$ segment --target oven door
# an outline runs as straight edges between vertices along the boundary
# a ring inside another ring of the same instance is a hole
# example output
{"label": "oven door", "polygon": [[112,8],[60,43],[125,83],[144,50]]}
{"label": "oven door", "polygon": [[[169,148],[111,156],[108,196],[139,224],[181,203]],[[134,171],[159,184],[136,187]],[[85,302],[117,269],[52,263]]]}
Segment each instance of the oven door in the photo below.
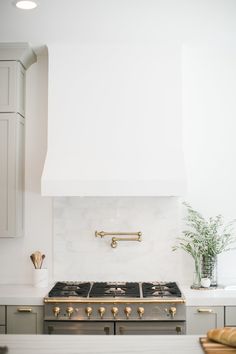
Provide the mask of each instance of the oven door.
{"label": "oven door", "polygon": [[93,335],[113,335],[114,333],[114,323],[112,322],[94,322],[90,321],[84,322],[78,321],[71,322],[73,321],[44,321],[44,333],[47,334],[56,334],[54,335],[61,334],[67,334],[72,335],[70,334]]}
{"label": "oven door", "polygon": [[151,321],[143,322],[145,321],[140,321],[138,322],[117,322],[115,328],[115,333],[118,335],[154,335],[158,334],[163,335],[167,335],[172,334],[170,335],[184,334],[186,333],[185,322],[186,321],[177,321],[173,322],[161,321]]}

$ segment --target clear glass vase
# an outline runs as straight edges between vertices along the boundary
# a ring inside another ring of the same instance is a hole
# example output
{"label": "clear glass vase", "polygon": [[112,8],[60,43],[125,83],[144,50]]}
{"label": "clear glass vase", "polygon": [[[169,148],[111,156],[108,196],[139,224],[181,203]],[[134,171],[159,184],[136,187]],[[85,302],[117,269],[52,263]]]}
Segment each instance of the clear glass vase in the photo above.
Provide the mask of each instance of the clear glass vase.
{"label": "clear glass vase", "polygon": [[194,258],[194,262],[195,268],[193,279],[193,283],[191,287],[196,289],[201,287],[201,259],[199,258]]}
{"label": "clear glass vase", "polygon": [[217,257],[215,256],[207,255],[203,255],[201,259],[201,278],[207,278],[211,280],[211,287],[217,287]]}

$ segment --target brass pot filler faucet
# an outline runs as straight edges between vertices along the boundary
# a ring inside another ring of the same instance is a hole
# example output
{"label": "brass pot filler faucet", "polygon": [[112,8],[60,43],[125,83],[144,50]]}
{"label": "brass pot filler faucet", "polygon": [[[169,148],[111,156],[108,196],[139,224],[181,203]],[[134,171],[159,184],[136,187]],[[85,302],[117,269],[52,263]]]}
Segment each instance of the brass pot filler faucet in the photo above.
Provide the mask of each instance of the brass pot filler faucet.
{"label": "brass pot filler faucet", "polygon": [[[142,233],[140,232],[109,232],[99,231],[95,231],[95,235],[96,237],[100,237],[102,238],[106,236],[112,236],[111,246],[112,248],[116,248],[118,245],[118,241],[136,241],[141,242],[142,240],[141,235],[142,237]],[[121,237],[121,236],[125,236],[126,237]],[[133,236],[134,237],[129,237],[129,236]]]}

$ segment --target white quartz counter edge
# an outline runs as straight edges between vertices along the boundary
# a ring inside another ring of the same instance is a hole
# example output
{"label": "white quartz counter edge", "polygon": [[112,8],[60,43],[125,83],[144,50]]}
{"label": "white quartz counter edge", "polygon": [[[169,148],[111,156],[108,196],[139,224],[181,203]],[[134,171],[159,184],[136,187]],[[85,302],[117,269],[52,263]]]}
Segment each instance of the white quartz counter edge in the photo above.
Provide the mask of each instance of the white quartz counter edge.
{"label": "white quartz counter edge", "polygon": [[132,354],[136,353],[143,354],[153,354],[158,352],[160,354],[181,354],[202,354],[202,350],[199,341],[199,336],[181,336],[161,335],[155,336],[151,335],[145,336],[96,336],[92,335],[88,336],[64,335],[57,335],[56,340],[54,335],[0,335],[0,346],[8,346],[9,350],[9,354],[83,354],[108,354]]}
{"label": "white quartz counter edge", "polygon": [[182,286],[181,289],[184,296],[186,300],[186,305],[189,306],[236,306],[236,290],[227,290],[221,289],[207,290],[203,289],[199,290],[194,290],[192,289],[188,286]]}
{"label": "white quartz counter edge", "polygon": [[[50,284],[47,288],[37,288],[31,285],[0,285],[0,305],[43,305],[43,299],[47,294],[54,284]],[[211,290],[193,290],[188,286],[180,286],[181,289],[185,297],[187,306],[236,306],[236,290],[225,290],[221,289]]]}
{"label": "white quartz counter edge", "polygon": [[52,288],[53,284],[52,284],[46,288],[37,288],[31,285],[0,285],[0,305],[29,305],[33,306],[39,305],[43,305],[43,299],[48,293],[51,288]]}

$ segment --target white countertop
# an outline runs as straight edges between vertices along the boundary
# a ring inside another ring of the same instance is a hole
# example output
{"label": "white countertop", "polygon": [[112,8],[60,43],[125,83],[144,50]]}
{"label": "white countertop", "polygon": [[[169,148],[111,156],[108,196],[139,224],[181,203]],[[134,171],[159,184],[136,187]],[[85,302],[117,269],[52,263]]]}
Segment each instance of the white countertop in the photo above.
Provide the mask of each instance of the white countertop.
{"label": "white countertop", "polygon": [[[43,305],[43,299],[47,294],[54,284],[50,284],[47,288],[37,288],[31,285],[0,285],[0,305]],[[222,289],[210,290],[194,290],[187,286],[179,286],[185,297],[187,306],[236,306],[236,290],[226,290]]]}
{"label": "white countertop", "polygon": [[161,335],[155,336],[151,335],[145,336],[97,336],[91,335],[87,336],[79,335],[59,335],[55,336],[51,335],[0,335],[0,346],[7,346],[9,350],[9,354],[85,354],[114,354],[135,354],[156,354],[154,353],[177,354],[202,354],[203,352],[199,343],[199,336],[181,336]]}
{"label": "white countertop", "polygon": [[182,292],[185,297],[187,306],[236,306],[236,290],[215,289],[209,290],[202,289],[198,290],[192,289],[188,286],[183,286],[181,287],[180,287]]}
{"label": "white countertop", "polygon": [[46,296],[53,285],[52,284],[47,288],[37,288],[31,285],[0,285],[0,305],[43,305],[43,298]]}

